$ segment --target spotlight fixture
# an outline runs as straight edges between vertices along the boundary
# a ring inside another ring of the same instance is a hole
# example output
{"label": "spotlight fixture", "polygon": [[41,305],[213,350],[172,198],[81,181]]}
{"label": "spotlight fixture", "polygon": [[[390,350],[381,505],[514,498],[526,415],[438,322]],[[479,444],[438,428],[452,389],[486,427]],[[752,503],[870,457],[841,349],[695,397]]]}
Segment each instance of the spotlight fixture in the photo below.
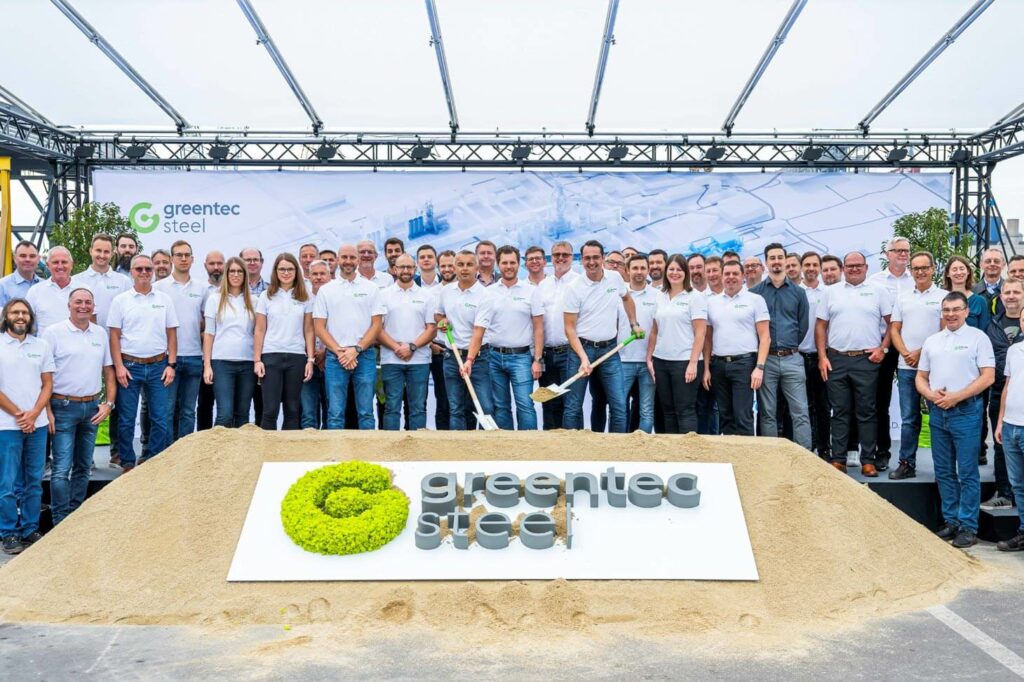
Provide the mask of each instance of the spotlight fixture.
{"label": "spotlight fixture", "polygon": [[124,154],[128,159],[137,160],[145,156],[148,150],[145,146],[134,144],[126,147]]}
{"label": "spotlight fixture", "polygon": [[806,147],[801,156],[801,159],[806,162],[814,162],[819,160],[823,156],[825,149],[820,146],[812,146],[814,145]]}
{"label": "spotlight fixture", "polygon": [[208,152],[209,158],[218,161],[222,161],[228,158],[231,149],[225,145],[211,145]]}
{"label": "spotlight fixture", "polygon": [[887,156],[887,161],[890,162],[897,163],[906,159],[909,153],[907,147],[901,147],[890,150]]}
{"label": "spotlight fixture", "polygon": [[315,152],[316,157],[322,161],[327,161],[333,158],[337,152],[337,146],[329,145],[325,143],[318,147]]}
{"label": "spotlight fixture", "polygon": [[704,154],[704,160],[713,162],[721,160],[725,156],[727,149],[721,146],[712,146],[707,148]]}
{"label": "spotlight fixture", "polygon": [[968,161],[971,157],[971,153],[969,149],[963,147],[959,147],[953,152],[950,159],[953,163],[962,163]]}
{"label": "spotlight fixture", "polygon": [[527,159],[532,152],[532,146],[528,145],[516,145],[511,152],[511,158],[515,161],[522,161]]}
{"label": "spotlight fixture", "polygon": [[628,148],[623,145],[617,145],[608,149],[608,161],[620,161],[625,158],[628,152]]}
{"label": "spotlight fixture", "polygon": [[74,153],[75,158],[80,159],[87,159],[92,157],[95,153],[95,145],[81,145],[75,148]]}
{"label": "spotlight fixture", "polygon": [[430,157],[432,150],[432,146],[428,145],[418,144],[411,149],[410,156],[414,161],[422,161]]}

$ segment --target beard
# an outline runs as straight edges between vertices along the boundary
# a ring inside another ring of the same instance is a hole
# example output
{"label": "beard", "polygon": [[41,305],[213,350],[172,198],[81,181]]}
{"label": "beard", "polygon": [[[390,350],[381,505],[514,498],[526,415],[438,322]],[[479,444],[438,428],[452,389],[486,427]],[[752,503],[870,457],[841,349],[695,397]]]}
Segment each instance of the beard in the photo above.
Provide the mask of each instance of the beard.
{"label": "beard", "polygon": [[115,269],[124,270],[129,270],[131,262],[133,256],[126,254],[124,255],[119,255],[116,260],[116,265]]}
{"label": "beard", "polygon": [[26,335],[28,332],[28,323],[22,322],[15,322],[12,321],[8,323],[9,330],[18,336]]}

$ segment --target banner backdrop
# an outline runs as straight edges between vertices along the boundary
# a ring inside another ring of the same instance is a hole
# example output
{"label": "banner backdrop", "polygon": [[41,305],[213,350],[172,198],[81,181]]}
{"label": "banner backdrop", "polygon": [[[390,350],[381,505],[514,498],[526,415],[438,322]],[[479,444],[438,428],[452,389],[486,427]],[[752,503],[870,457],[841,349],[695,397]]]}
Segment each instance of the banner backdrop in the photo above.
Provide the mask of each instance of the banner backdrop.
{"label": "banner backdrop", "polygon": [[637,247],[641,252],[660,247],[670,253],[739,251],[742,255],[760,254],[766,244],[777,241],[796,253],[811,250],[838,254],[861,249],[875,268],[881,243],[890,235],[892,221],[905,213],[951,204],[950,174],[809,172],[771,173],[522,172],[174,171],[96,170],[94,176],[94,200],[117,203],[141,233],[146,251],[186,238],[193,246],[199,266],[205,253],[216,248],[231,256],[247,245],[262,249],[269,268],[273,255],[309,242],[331,248],[361,239],[374,240],[380,252],[387,236],[400,236],[411,253],[421,244],[430,244],[439,250],[469,248],[482,239],[524,248],[565,238],[578,248],[587,239],[598,239],[608,248]]}

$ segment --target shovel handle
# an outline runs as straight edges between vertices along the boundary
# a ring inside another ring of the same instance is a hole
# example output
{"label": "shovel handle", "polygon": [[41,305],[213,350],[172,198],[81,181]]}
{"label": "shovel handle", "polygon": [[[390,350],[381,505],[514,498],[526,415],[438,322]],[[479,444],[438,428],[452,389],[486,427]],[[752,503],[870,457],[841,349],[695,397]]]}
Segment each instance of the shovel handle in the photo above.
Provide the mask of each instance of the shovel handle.
{"label": "shovel handle", "polygon": [[[454,355],[461,374],[464,364],[459,351],[456,345],[450,326],[448,326],[445,331],[450,346],[450,350]],[[482,415],[483,411],[471,380],[468,376],[463,376],[463,378],[474,405],[478,413]]]}
{"label": "shovel handle", "polygon": [[[637,338],[636,334],[632,334],[615,347],[591,363],[592,370],[614,355],[620,352],[626,346]],[[564,389],[585,375],[582,369],[561,385],[560,387]]]}

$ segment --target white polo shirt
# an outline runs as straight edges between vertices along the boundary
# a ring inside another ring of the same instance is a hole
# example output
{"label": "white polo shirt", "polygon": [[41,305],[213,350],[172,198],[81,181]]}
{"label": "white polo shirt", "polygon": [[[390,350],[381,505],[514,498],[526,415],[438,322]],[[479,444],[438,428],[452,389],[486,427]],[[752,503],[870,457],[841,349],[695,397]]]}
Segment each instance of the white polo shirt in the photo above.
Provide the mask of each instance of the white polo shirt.
{"label": "white polo shirt", "polygon": [[569,269],[561,278],[554,275],[546,277],[538,286],[542,299],[544,310],[544,322],[545,346],[560,346],[568,343],[564,328],[564,296],[569,284],[581,276],[577,273]]}
{"label": "white polo shirt", "polygon": [[[474,325],[489,329],[491,323],[490,319],[492,310],[487,288],[477,280],[467,289],[463,290],[457,282],[441,288],[436,313],[448,319],[457,348],[468,349],[471,339]],[[485,331],[483,343],[490,343],[490,333]]]}
{"label": "white polo shirt", "polygon": [[1024,426],[1024,344],[1017,343],[1011,346],[1007,352],[1004,371],[1004,375],[1011,378],[1010,388],[1007,392],[1004,408],[1004,422],[1017,426]]}
{"label": "white polo shirt", "polygon": [[[756,322],[768,321],[770,317],[765,299],[746,290],[741,290],[734,296],[729,296],[726,292],[710,297],[707,301],[707,314],[708,326],[713,328],[712,347],[712,354],[718,356],[729,356],[757,352],[759,348],[759,339],[756,329]],[[659,346],[661,336],[659,327]]]}
{"label": "white polo shirt", "polygon": [[540,291],[526,280],[518,279],[514,285],[508,287],[502,279],[486,290],[491,300],[492,310],[488,330],[490,334],[488,343],[494,346],[508,348],[533,346],[533,317],[545,315]]}
{"label": "white polo shirt", "polygon": [[[637,323],[646,333],[650,331],[661,292],[650,285],[646,285],[643,289],[639,291],[629,288],[628,293],[633,299],[636,311]],[[646,334],[643,339],[634,340],[619,353],[621,362],[646,362],[646,356],[648,345],[648,338]],[[631,335],[631,330],[623,309],[620,319],[618,341],[622,342]]]}
{"label": "white polo shirt", "polygon": [[[658,326],[658,332],[653,357],[670,361],[689,361],[695,339],[693,325],[694,320],[708,320],[708,298],[702,292],[694,291],[684,292],[670,299],[667,292],[658,292],[657,306],[654,318]],[[755,351],[757,338],[755,333]],[[702,353],[698,359],[704,359]]]}
{"label": "white polo shirt", "polygon": [[357,271],[357,275],[373,283],[380,289],[385,289],[394,283],[394,278],[390,273],[383,271],[375,271],[374,277],[367,278]]}
{"label": "white polo shirt", "polygon": [[173,302],[167,294],[153,289],[147,294],[140,293],[133,288],[113,298],[107,321],[108,328],[117,328],[121,330],[121,353],[143,358],[154,356],[168,351],[166,329],[177,328],[179,324]]}
{"label": "white polo shirt", "polygon": [[[923,292],[919,291],[916,287],[900,294],[893,308],[891,322],[902,322],[900,333],[907,350],[914,351],[920,349],[927,337],[938,332],[941,326],[941,303],[948,292],[933,285]],[[908,365],[901,354],[897,365],[901,369],[915,369]]]}
{"label": "white polo shirt", "polygon": [[897,277],[891,273],[888,268],[869,277],[867,281],[874,284],[882,286],[887,289],[890,294],[890,298],[894,300],[900,295],[916,288],[915,283],[911,275],[908,267],[901,276]]}
{"label": "white polo shirt", "polygon": [[809,319],[808,330],[798,349],[802,353],[817,353],[816,349],[815,330],[817,317],[816,315],[818,306],[824,298],[824,294],[826,287],[820,279],[817,288],[811,288],[803,284],[800,285],[803,289],[807,297]]}
{"label": "white polo shirt", "polygon": [[918,366],[919,371],[929,371],[929,385],[932,390],[960,391],[980,376],[980,368],[995,367],[995,360],[992,346],[987,334],[964,323],[956,332],[946,329],[930,336],[925,340]]}
{"label": "white polo shirt", "polygon": [[114,297],[132,288],[133,284],[130,278],[116,271],[111,267],[104,273],[99,273],[91,266],[71,278],[75,287],[87,287],[92,291],[94,299],[96,320],[99,325],[106,328],[109,310]]}
{"label": "white polo shirt", "polygon": [[102,368],[113,365],[109,347],[108,331],[93,322],[84,330],[79,329],[69,320],[50,327],[41,335],[51,346],[55,364],[55,371],[53,379],[53,393],[75,397],[86,397],[100,393],[102,385]]}
{"label": "white polo shirt", "polygon": [[341,277],[321,286],[313,310],[313,319],[325,319],[327,330],[342,348],[357,345],[372,323],[372,316],[383,315],[385,311],[380,299],[380,294],[378,286],[365,278],[357,275],[351,282]]}
{"label": "white polo shirt", "polygon": [[618,311],[622,308],[622,298],[627,295],[628,286],[616,271],[602,270],[602,278],[595,282],[584,274],[570,283],[566,290],[564,298],[564,312],[578,314],[576,329],[579,338],[595,342],[599,342],[617,338],[617,329]]}
{"label": "white polo shirt", "polygon": [[[0,391],[16,406],[21,410],[31,409],[38,399],[42,386],[42,373],[54,373],[55,367],[52,351],[48,342],[34,335],[27,335],[24,341],[20,341],[7,333],[1,333],[0,338]],[[14,416],[0,409],[0,431],[14,430],[20,431]],[[44,408],[34,423],[37,428],[46,428],[48,423],[47,412]]]}
{"label": "white polo shirt", "polygon": [[245,307],[243,294],[229,295],[227,303],[218,317],[218,310],[220,306],[221,295],[218,291],[207,298],[204,311],[205,325],[204,333],[213,337],[213,345],[211,351],[211,360],[253,361],[253,341],[255,313],[251,317]]}
{"label": "white polo shirt", "polygon": [[290,291],[279,290],[272,299],[268,297],[268,291],[264,291],[254,304],[256,313],[266,316],[267,322],[262,351],[263,354],[272,353],[285,353],[306,355],[304,328],[305,315],[313,313],[313,298],[308,298],[304,303],[293,298],[294,288]]}
{"label": "white polo shirt", "polygon": [[192,278],[185,284],[177,282],[172,275],[155,283],[152,288],[168,295],[173,302],[179,323],[177,334],[177,357],[202,357],[202,351],[200,325],[204,315],[204,306],[209,290],[207,285]]}
{"label": "white polo shirt", "polygon": [[53,324],[69,319],[69,313],[68,304],[70,293],[76,287],[71,280],[65,288],[61,288],[51,279],[40,282],[31,288],[26,296],[26,300],[36,315],[37,329],[40,333]]}
{"label": "white polo shirt", "polygon": [[892,303],[888,290],[884,287],[865,281],[856,286],[844,281],[826,288],[824,297],[817,307],[817,319],[828,321],[827,346],[840,351],[868,350],[879,346],[883,335],[879,330],[880,324],[884,330],[884,316],[892,313]]}
{"label": "white polo shirt", "polygon": [[[428,324],[434,324],[437,297],[431,292],[413,283],[409,288],[403,289],[397,283],[381,291],[381,299],[385,312],[383,323],[384,330],[398,343],[411,343],[424,332]],[[380,364],[429,364],[431,360],[431,352],[429,344],[425,344],[416,350],[409,361],[402,360],[390,349],[381,344]]]}

